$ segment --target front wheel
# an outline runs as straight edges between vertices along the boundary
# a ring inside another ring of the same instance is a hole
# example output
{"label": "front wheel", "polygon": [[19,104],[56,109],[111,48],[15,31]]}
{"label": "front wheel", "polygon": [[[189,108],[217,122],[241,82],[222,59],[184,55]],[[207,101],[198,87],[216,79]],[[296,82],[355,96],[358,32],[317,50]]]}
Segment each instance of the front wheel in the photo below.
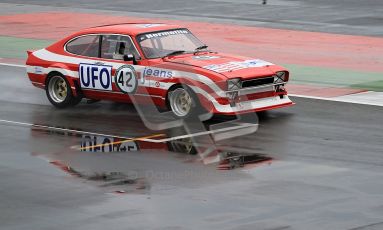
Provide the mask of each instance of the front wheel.
{"label": "front wheel", "polygon": [[56,107],[60,108],[64,108],[78,104],[81,100],[81,97],[75,97],[72,93],[71,88],[68,81],[66,80],[64,76],[58,73],[56,74],[55,74],[49,78],[46,87],[46,94],[48,98],[49,101]]}
{"label": "front wheel", "polygon": [[181,87],[179,87],[169,92],[168,100],[168,104],[175,117],[180,118],[188,118],[192,116],[193,115],[198,115],[198,110],[199,112],[200,108],[197,97],[188,89]]}

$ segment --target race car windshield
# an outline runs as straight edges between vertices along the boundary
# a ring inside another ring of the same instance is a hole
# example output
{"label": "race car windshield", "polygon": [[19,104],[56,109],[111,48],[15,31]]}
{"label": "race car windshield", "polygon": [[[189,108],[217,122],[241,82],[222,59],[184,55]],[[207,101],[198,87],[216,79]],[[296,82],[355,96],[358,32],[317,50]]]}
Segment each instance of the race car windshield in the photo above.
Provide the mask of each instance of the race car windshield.
{"label": "race car windshield", "polygon": [[177,29],[173,30],[161,31],[151,33],[147,33],[143,34],[137,36],[137,39],[146,58],[150,59],[154,58],[158,58],[168,56],[169,54],[176,55],[183,53],[194,52],[199,47],[204,46],[204,44],[195,37],[189,30],[185,29]]}

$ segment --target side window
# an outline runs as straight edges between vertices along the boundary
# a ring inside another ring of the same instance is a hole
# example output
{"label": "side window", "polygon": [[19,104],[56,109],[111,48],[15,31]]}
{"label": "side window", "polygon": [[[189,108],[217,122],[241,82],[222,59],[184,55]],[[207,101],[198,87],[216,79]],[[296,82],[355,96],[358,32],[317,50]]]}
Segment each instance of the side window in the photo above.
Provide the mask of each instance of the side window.
{"label": "side window", "polygon": [[138,60],[140,57],[131,40],[128,36],[118,35],[103,35],[102,37],[101,54],[101,58],[120,60],[123,60],[124,55],[133,54]]}
{"label": "side window", "polygon": [[66,50],[71,53],[83,56],[94,57],[98,57],[99,55],[99,36],[97,35],[89,35],[85,36],[79,37],[73,40],[66,45]]}

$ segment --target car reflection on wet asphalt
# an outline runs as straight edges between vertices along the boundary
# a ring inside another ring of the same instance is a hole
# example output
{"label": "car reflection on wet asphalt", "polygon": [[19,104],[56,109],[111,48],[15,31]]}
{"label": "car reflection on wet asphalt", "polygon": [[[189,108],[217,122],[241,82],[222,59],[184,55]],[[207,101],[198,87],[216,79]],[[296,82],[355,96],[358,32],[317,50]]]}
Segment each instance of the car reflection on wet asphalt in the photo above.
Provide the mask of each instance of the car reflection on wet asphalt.
{"label": "car reflection on wet asphalt", "polygon": [[[180,127],[161,131],[160,133],[143,137],[135,137],[125,138],[120,136],[106,135],[99,135],[78,129],[67,127],[48,127],[36,125],[31,127],[31,139],[30,143],[33,155],[42,158],[58,169],[81,182],[95,186],[107,193],[127,194],[134,193],[150,193],[151,183],[178,183],[177,181],[190,180],[194,183],[206,182],[210,176],[214,181],[217,177],[228,177],[221,171],[236,169],[254,167],[264,164],[271,164],[272,157],[254,151],[250,148],[242,151],[237,147],[230,146],[227,141],[238,136],[254,134],[258,127],[258,123],[246,123],[242,121],[217,119],[204,124],[204,128],[209,126],[211,130],[187,130]],[[189,127],[198,127],[198,125],[189,124]]]}

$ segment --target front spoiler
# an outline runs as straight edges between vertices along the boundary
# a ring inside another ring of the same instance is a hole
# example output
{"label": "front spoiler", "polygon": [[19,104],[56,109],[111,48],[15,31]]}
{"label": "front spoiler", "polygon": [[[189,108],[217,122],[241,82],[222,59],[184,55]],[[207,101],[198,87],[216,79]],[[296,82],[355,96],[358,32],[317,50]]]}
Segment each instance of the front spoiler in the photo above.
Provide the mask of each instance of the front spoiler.
{"label": "front spoiler", "polygon": [[213,113],[216,114],[231,115],[249,113],[254,112],[258,112],[262,111],[275,109],[294,105],[295,103],[292,102],[287,95],[283,95],[283,98],[280,98],[280,96],[277,96],[264,98],[248,101],[243,101],[235,104],[233,107],[228,104],[226,105],[222,105],[218,103],[213,103]]}

